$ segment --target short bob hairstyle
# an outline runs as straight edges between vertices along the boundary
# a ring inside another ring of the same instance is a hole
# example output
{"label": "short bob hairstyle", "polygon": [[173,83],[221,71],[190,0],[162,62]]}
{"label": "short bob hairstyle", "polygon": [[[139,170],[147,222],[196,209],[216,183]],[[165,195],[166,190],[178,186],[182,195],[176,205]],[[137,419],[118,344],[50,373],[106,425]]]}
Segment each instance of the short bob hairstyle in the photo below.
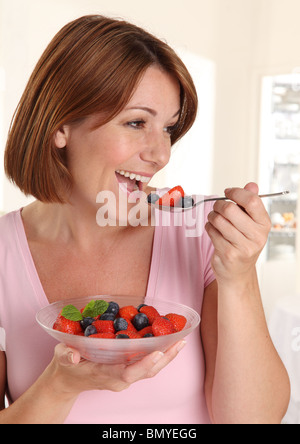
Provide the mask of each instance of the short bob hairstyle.
{"label": "short bob hairstyle", "polygon": [[145,70],[152,65],[156,65],[173,76],[179,81],[181,93],[181,110],[178,123],[171,139],[172,145],[187,132],[194,122],[197,111],[197,95],[191,76],[182,61],[168,45],[139,27],[122,20],[118,20],[96,15],[88,15],[77,19],[64,26],[52,40],[38,62],[30,78],[13,117],[8,136],[4,157],[5,171],[9,179],[19,187],[24,194],[31,195],[43,202],[58,202],[63,203],[67,201],[67,191],[72,185],[72,178],[68,170],[66,149],[55,148],[54,135],[63,125],[80,122],[89,116],[97,114],[101,117],[100,127],[114,117],[126,106]]}

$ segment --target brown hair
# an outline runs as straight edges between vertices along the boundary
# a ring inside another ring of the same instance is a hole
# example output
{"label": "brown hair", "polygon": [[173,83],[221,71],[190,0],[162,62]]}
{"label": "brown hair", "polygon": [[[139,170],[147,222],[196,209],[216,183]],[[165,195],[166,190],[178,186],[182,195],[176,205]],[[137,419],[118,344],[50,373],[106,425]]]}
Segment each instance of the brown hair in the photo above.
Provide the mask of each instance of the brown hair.
{"label": "brown hair", "polygon": [[128,102],[141,76],[150,65],[156,64],[179,80],[181,91],[181,111],[178,124],[171,138],[172,145],[186,133],[193,123],[197,112],[197,94],[192,80],[184,64],[168,45],[137,26],[126,22],[101,16],[89,15],[75,20],[63,27],[52,40],[38,62],[30,78],[14,115],[11,125],[6,146],[4,161],[6,175],[27,195],[32,195],[42,202],[65,202],[65,190],[72,185],[72,180],[66,162],[65,150],[56,148],[53,141],[55,132],[64,125],[79,121],[93,114],[100,113],[104,116],[101,125],[107,122],[119,113]]}

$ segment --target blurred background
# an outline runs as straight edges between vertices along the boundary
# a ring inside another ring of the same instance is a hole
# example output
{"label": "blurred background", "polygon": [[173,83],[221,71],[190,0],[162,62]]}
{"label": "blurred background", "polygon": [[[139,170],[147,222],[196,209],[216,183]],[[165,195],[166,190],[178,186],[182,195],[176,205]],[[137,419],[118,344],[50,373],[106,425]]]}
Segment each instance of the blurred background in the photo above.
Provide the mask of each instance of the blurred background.
{"label": "blurred background", "polygon": [[[300,285],[298,253],[300,245],[297,222],[300,152],[300,57],[298,48],[300,40],[300,0],[172,0],[153,0],[149,2],[133,0],[0,0],[0,155],[2,159],[9,124],[27,81],[39,57],[56,32],[69,21],[86,14],[101,14],[129,20],[167,41],[179,54],[191,72],[199,94],[199,112],[194,128],[175,146],[170,164],[155,177],[152,184],[158,186],[182,185],[187,193],[222,194],[226,187],[243,186],[249,181],[256,181],[263,193],[290,190],[289,197],[266,201],[273,225],[268,243],[258,264],[258,269],[263,301],[271,332],[283,358],[297,379],[297,371],[300,367],[299,356],[290,346],[292,339],[292,325],[300,327]],[[0,213],[14,210],[31,202],[4,178],[2,160],[0,166]],[[300,422],[300,383],[298,391],[294,383],[290,422]],[[282,334],[286,342],[282,342]]]}

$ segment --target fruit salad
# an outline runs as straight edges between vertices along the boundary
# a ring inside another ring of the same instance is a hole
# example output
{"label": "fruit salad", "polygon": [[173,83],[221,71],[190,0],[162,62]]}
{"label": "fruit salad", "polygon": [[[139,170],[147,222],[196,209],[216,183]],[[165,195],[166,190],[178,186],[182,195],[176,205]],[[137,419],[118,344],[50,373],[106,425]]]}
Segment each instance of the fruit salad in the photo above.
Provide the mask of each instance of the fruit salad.
{"label": "fruit salad", "polygon": [[187,196],[181,186],[175,186],[167,192],[161,197],[154,193],[150,193],[148,196],[148,203],[155,204],[159,206],[176,207],[186,208],[190,208],[194,206],[194,201],[191,196]]}
{"label": "fruit salad", "polygon": [[175,333],[184,329],[188,320],[182,315],[174,313],[160,314],[153,305],[142,304],[137,307],[130,305],[121,307],[114,301],[109,302],[102,300],[92,300],[83,308],[79,311],[74,305],[66,305],[61,311],[57,317],[53,325],[53,329],[66,333],[93,338],[122,339],[136,339],[166,335]]}

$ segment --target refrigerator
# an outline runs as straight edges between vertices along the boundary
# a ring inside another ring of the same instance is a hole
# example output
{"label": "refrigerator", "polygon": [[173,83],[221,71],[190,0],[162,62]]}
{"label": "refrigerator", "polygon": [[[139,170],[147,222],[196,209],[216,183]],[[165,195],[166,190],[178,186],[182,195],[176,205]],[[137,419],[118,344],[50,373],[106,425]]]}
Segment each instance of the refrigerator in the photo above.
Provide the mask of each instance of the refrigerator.
{"label": "refrigerator", "polygon": [[295,72],[285,75],[264,78],[262,82],[260,160],[260,178],[262,186],[272,192],[283,190],[289,190],[290,194],[283,198],[268,200],[267,206],[272,222],[272,227],[268,242],[261,260],[261,290],[271,337],[278,352],[289,374],[291,386],[291,398],[287,412],[283,420],[284,424],[300,424],[300,393],[299,376],[300,360],[299,349],[300,337],[299,333],[300,317],[300,208],[299,204],[300,188],[300,71],[298,67]]}
{"label": "refrigerator", "polygon": [[300,179],[300,73],[291,73],[286,75],[264,77],[262,82],[260,134],[259,171],[259,182],[261,191],[269,193],[288,190],[290,194],[269,200],[265,203],[272,222],[272,227],[267,244],[262,255],[259,266],[263,301],[268,316],[271,312],[278,299],[297,292],[297,249],[298,231],[297,221],[300,211],[298,211],[298,195]]}

